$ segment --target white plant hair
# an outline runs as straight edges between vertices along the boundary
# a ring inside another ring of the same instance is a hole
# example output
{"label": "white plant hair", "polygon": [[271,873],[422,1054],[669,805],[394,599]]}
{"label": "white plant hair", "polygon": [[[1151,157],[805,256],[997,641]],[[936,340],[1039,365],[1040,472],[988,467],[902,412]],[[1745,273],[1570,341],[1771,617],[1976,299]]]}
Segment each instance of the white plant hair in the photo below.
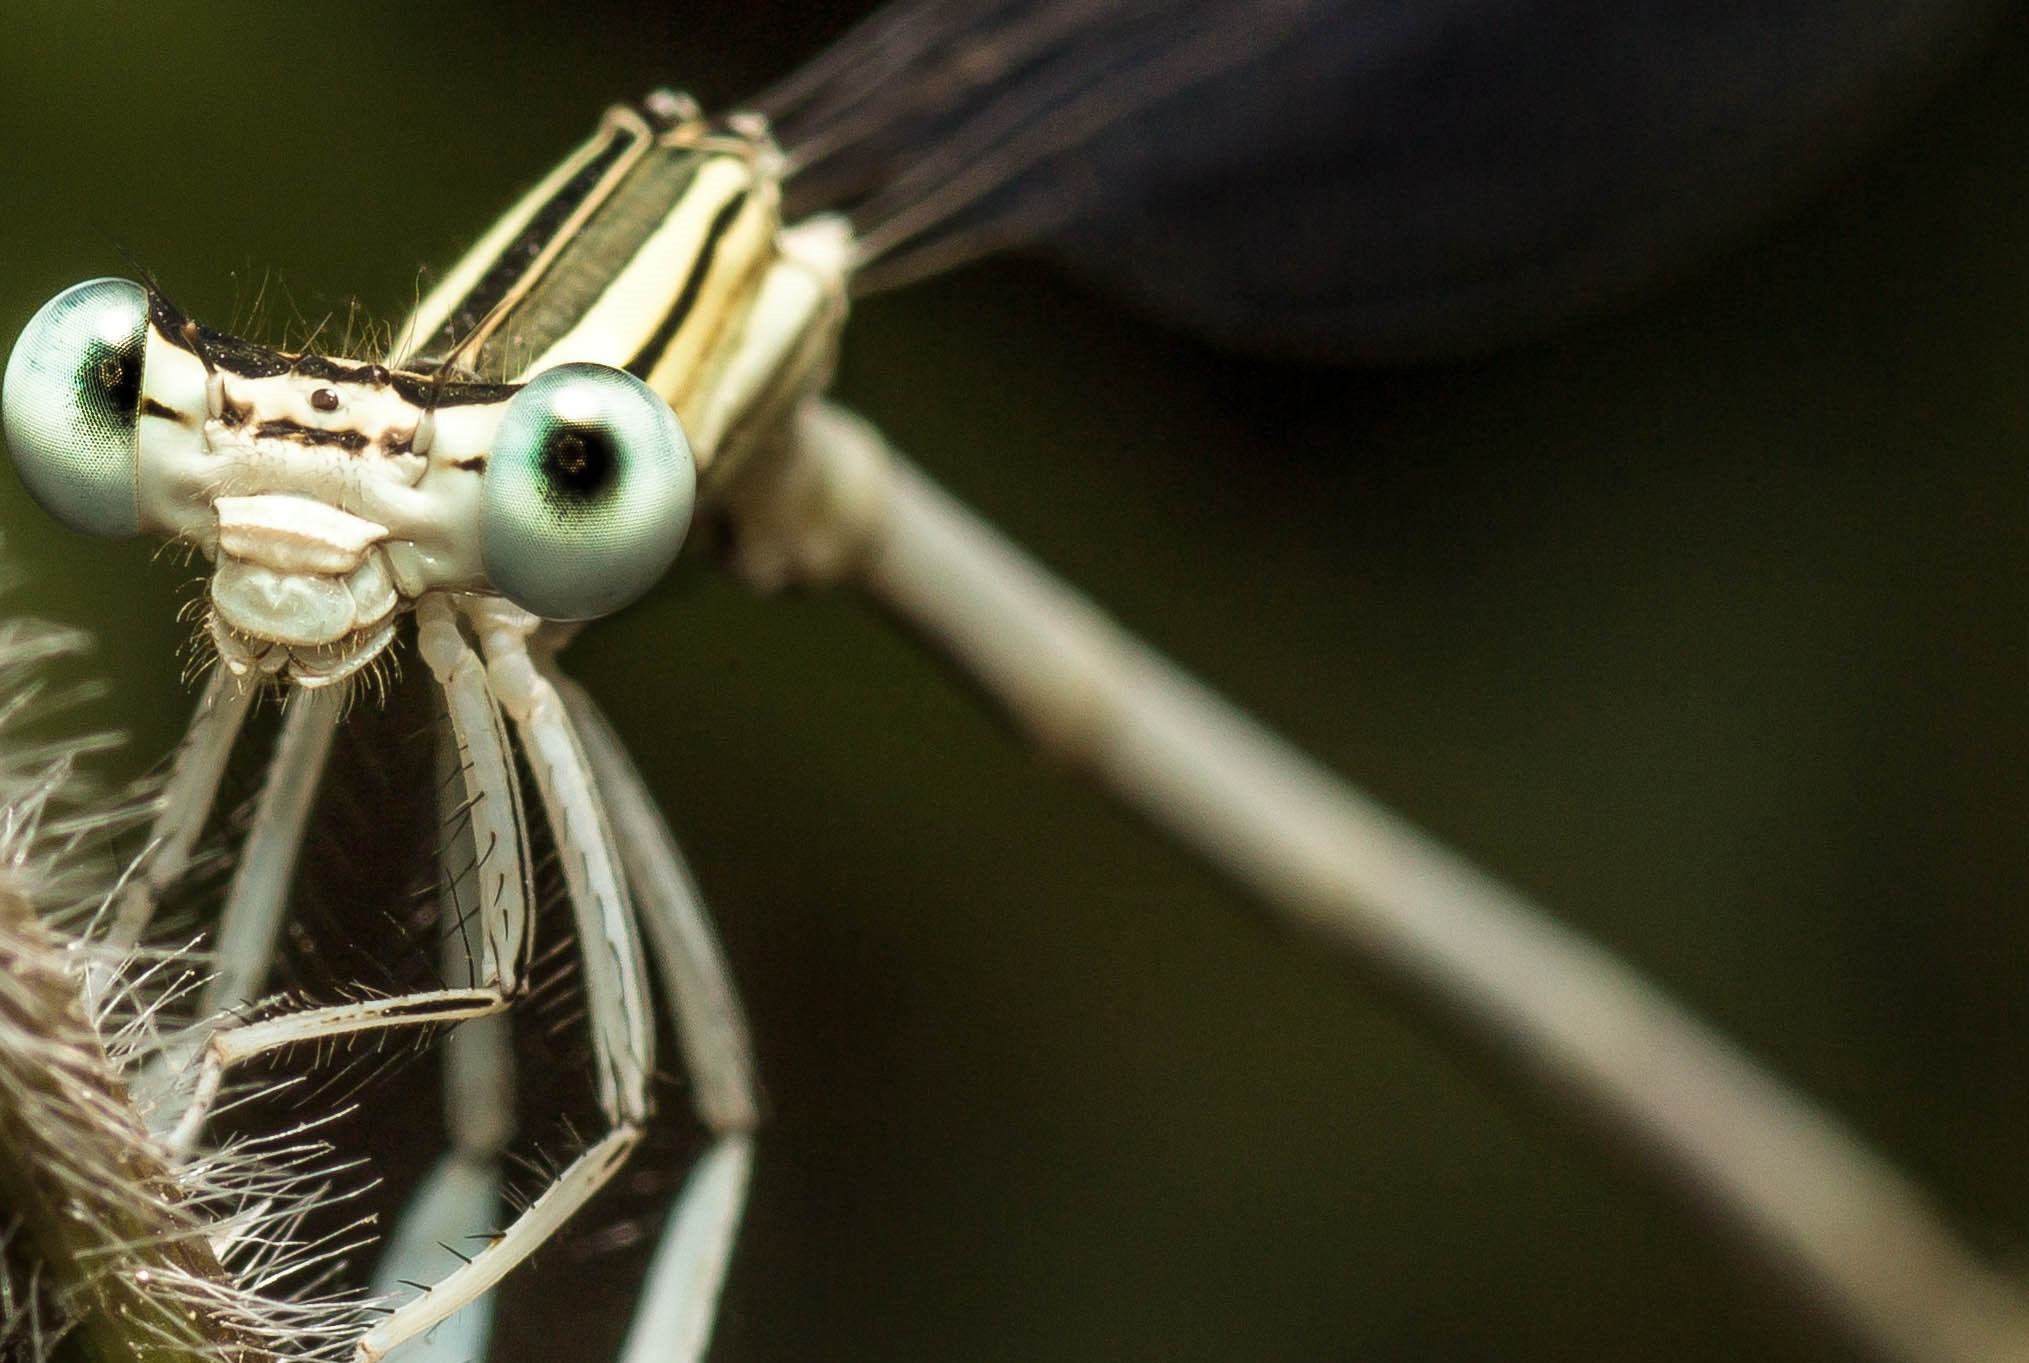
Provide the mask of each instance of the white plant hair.
{"label": "white plant hair", "polygon": [[333,1287],[340,1262],[371,1235],[364,1218],[344,1218],[340,1230],[308,1237],[305,1216],[353,1182],[311,1124],[233,1142],[184,1164],[168,1161],[130,1091],[129,1080],[180,1044],[180,1018],[208,972],[205,960],[191,948],[113,952],[93,934],[122,880],[119,838],[147,825],[155,805],[147,789],[104,793],[80,772],[80,759],[111,744],[105,736],[49,737],[97,687],[57,680],[90,645],[85,633],[46,622],[0,617],[0,1361],[46,1363],[70,1339],[92,1358],[130,1363],[275,1363],[344,1358],[371,1315],[366,1301]]}

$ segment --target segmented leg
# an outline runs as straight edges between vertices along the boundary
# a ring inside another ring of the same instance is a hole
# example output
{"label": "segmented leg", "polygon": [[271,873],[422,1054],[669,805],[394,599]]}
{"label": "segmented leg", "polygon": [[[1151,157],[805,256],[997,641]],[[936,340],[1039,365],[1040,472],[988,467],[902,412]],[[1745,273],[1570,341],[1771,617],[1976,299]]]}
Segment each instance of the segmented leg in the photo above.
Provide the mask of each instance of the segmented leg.
{"label": "segmented leg", "polygon": [[191,853],[214,806],[225,766],[259,686],[247,679],[236,677],[221,663],[213,671],[172,764],[148,842],[115,903],[107,941],[116,948],[131,949],[142,941],[163,892],[186,871]]}
{"label": "segmented leg", "polygon": [[[518,1219],[420,1297],[397,1308],[356,1345],[356,1358],[376,1361],[401,1342],[427,1332],[481,1294],[544,1240],[606,1180],[637,1141],[646,1112],[646,1075],[652,1061],[642,962],[612,855],[581,761],[570,748],[559,705],[545,684],[510,697],[565,862],[585,953],[587,989],[593,999],[593,1041],[600,1060],[600,1097],[613,1129],[574,1162]],[[468,787],[473,844],[479,849],[478,901],[470,915],[474,984],[312,1010],[219,1030],[207,1045],[195,1101],[173,1138],[189,1144],[226,1071],[237,1062],[276,1048],[390,1026],[455,1021],[498,1013],[524,984],[528,961],[527,892],[513,781],[502,728],[483,664],[462,637],[450,607],[433,597],[417,610],[422,653],[443,690]]]}
{"label": "segmented leg", "polygon": [[[447,912],[447,987],[395,998],[336,1005],[220,1029],[206,1047],[194,1099],[170,1140],[188,1149],[230,1066],[267,1050],[389,1026],[463,1020],[446,1052],[452,1149],[402,1220],[379,1278],[415,1293],[357,1343],[356,1358],[368,1363],[407,1343],[409,1362],[479,1353],[489,1321],[478,1300],[603,1185],[637,1142],[647,1113],[653,1038],[642,953],[621,869],[640,891],[658,968],[673,999],[700,1116],[719,1138],[688,1181],[653,1264],[626,1357],[663,1363],[697,1358],[705,1346],[744,1201],[757,1111],[748,1034],[724,962],[680,857],[644,786],[588,698],[567,683],[568,710],[555,676],[530,658],[526,642],[537,621],[491,602],[466,603],[486,661],[467,645],[448,601],[430,597],[417,610],[422,651],[442,689],[457,750],[457,775],[469,812],[452,854],[473,868],[478,901]],[[500,1012],[524,983],[529,958],[527,866],[518,792],[500,711],[513,721],[558,845],[582,948],[599,1101],[612,1126],[503,1232],[489,1234],[498,1201],[497,1156],[512,1127],[510,1054]],[[594,788],[609,787],[626,837],[618,853]],[[460,1262],[439,1277],[448,1245]],[[468,1261],[456,1249],[461,1239],[477,1246]]]}
{"label": "segmented leg", "polygon": [[[375,1296],[396,1306],[418,1298],[490,1238],[503,1216],[501,1155],[514,1128],[514,1080],[511,1029],[506,1015],[495,1015],[455,1025],[444,1053],[445,1111],[450,1148],[411,1199],[388,1238],[371,1284]],[[475,919],[469,888],[482,883],[494,857],[510,854],[497,848],[482,858],[475,841],[471,802],[461,757],[447,721],[438,746],[438,790],[442,840],[439,850],[443,971],[447,983],[471,984],[478,948],[468,929]],[[386,1363],[476,1363],[485,1358],[491,1335],[495,1294],[487,1292],[430,1330],[392,1349]]]}
{"label": "segmented leg", "polygon": [[[202,990],[197,1017],[210,1020],[257,998],[264,989],[286,911],[288,888],[303,841],[310,810],[343,708],[343,696],[328,690],[296,690],[286,702],[283,725],[213,940],[214,974]],[[210,809],[219,774],[245,712],[247,698],[220,695],[220,689],[247,685],[220,668],[200,707],[170,783],[170,794],[189,798],[191,807],[180,815],[187,820],[146,864],[156,880],[130,887],[122,918],[139,934],[160,893],[184,869],[190,847]],[[144,1112],[170,1112],[174,1087],[205,1039],[201,1034],[159,1056],[134,1082],[135,1097]]]}
{"label": "segmented leg", "polygon": [[561,698],[605,804],[650,952],[674,1011],[677,1034],[693,1084],[693,1102],[700,1119],[715,1135],[750,1132],[758,1125],[759,1105],[749,1028],[723,951],[692,875],[655,800],[608,721],[584,688],[545,663],[542,669]]}
{"label": "segmented leg", "polygon": [[723,1280],[744,1205],[752,1158],[752,1138],[742,1135],[721,1138],[700,1160],[687,1182],[651,1263],[620,1363],[696,1363],[708,1344]]}
{"label": "segmented leg", "polygon": [[606,1181],[638,1141],[647,1109],[646,1077],[653,1060],[642,957],[611,848],[584,768],[555,696],[513,640],[489,639],[489,656],[504,657],[511,686],[489,688],[487,671],[463,638],[449,604],[435,596],[418,604],[420,650],[442,688],[469,787],[475,848],[510,850],[506,857],[480,855],[474,985],[316,1009],[219,1030],[207,1045],[194,1100],[170,1140],[187,1149],[230,1066],[269,1050],[385,1027],[481,1018],[501,1011],[524,983],[529,958],[525,868],[513,815],[516,796],[495,700],[504,705],[517,723],[563,858],[584,955],[600,1103],[611,1124],[609,1133],[583,1153],[509,1226],[420,1296],[397,1307],[355,1345],[361,1363],[383,1359],[395,1346],[429,1331],[485,1292],[546,1239]]}
{"label": "segmented leg", "polygon": [[[429,1330],[491,1288],[508,1270],[544,1242],[608,1180],[638,1142],[648,1113],[647,1077],[653,1064],[653,1030],[642,953],[617,858],[586,765],[554,688],[535,668],[526,648],[535,618],[483,599],[464,603],[485,652],[489,692],[514,723],[559,851],[580,943],[600,1106],[610,1124],[607,1134],[576,1158],[510,1226],[420,1297],[399,1307],[358,1342],[356,1357],[365,1363],[383,1359],[395,1345]],[[418,612],[421,629],[456,629],[441,598],[427,598]]]}
{"label": "segmented leg", "polygon": [[298,689],[290,694],[268,774],[226,898],[216,935],[215,973],[202,995],[199,1016],[209,1018],[253,1001],[263,994],[288,904],[288,890],[304,840],[312,805],[346,701],[336,688]]}
{"label": "segmented leg", "polygon": [[[484,1243],[499,1223],[501,1210],[500,1182],[497,1167],[472,1162],[453,1152],[438,1163],[395,1224],[371,1285],[376,1297],[404,1304],[419,1299],[470,1255],[470,1248]],[[478,1363],[485,1358],[491,1333],[491,1294],[483,1294],[436,1326],[392,1348],[386,1363]],[[484,1019],[463,1025],[462,1031],[494,1020]]]}
{"label": "segmented leg", "polygon": [[[758,1109],[747,1026],[722,953],[691,876],[649,792],[605,719],[583,689],[547,665],[538,666],[562,700],[607,814],[651,954],[673,1006],[699,1117],[719,1139],[688,1178],[647,1274],[622,1363],[687,1363],[704,1355],[746,1195]],[[445,1272],[463,1255],[458,1246],[480,1243],[497,1213],[497,1155],[511,1128],[511,1054],[502,1017],[460,1023],[447,1062],[447,1108],[454,1146],[406,1210],[375,1279],[376,1290],[395,1296]],[[490,1293],[391,1353],[386,1363],[458,1363],[484,1357],[490,1322]]]}
{"label": "segmented leg", "polygon": [[[487,690],[484,667],[460,634],[449,606],[431,597],[418,608],[419,647],[441,688],[464,775],[474,845],[484,849],[477,871],[477,901],[458,930],[477,934],[470,947],[474,973],[471,985],[334,1005],[218,1028],[206,1041],[190,1102],[165,1139],[174,1154],[190,1151],[227,1072],[235,1065],[269,1050],[392,1026],[451,1022],[498,1012],[523,985],[529,951],[528,890],[519,802],[500,716]],[[296,783],[283,772],[270,785],[293,788]]]}
{"label": "segmented leg", "polygon": [[692,1363],[704,1354],[744,1205],[759,1111],[749,1031],[723,953],[684,860],[651,794],[606,720],[583,688],[545,667],[563,701],[598,786],[602,791],[650,949],[675,1015],[678,1037],[693,1084],[693,1103],[703,1123],[719,1138],[692,1171],[651,1264],[622,1363]]}

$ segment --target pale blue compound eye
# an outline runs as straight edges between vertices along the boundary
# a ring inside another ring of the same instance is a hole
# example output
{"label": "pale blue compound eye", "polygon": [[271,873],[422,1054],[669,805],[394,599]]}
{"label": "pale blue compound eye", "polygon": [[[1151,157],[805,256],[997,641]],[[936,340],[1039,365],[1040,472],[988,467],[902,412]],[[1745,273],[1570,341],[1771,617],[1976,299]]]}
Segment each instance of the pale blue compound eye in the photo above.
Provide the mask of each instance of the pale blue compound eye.
{"label": "pale blue compound eye", "polygon": [[682,546],[694,503],[696,476],[690,445],[670,408],[640,380],[607,366],[578,362],[545,370],[513,396],[497,430],[483,478],[482,555],[486,572],[500,594],[537,615],[553,620],[584,620],[608,614],[636,600],[660,579]]}
{"label": "pale blue compound eye", "polygon": [[8,361],[0,397],[0,419],[16,471],[32,497],[50,514],[78,531],[111,538],[137,534],[137,438],[149,305],[147,292],[138,284],[108,277],[76,285],[47,303],[26,325]]}

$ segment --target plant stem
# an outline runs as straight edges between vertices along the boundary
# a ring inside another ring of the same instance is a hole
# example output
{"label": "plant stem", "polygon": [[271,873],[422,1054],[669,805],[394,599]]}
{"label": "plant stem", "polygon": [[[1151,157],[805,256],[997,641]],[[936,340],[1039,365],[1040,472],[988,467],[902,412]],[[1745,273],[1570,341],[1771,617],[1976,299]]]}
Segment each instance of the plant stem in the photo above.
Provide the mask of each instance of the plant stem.
{"label": "plant stem", "polygon": [[170,1171],[157,1154],[82,1004],[76,965],[19,892],[0,887],[0,1203],[18,1228],[7,1249],[15,1282],[34,1281],[75,1346],[93,1363],[266,1363],[273,1358],[240,1316],[233,1287]]}

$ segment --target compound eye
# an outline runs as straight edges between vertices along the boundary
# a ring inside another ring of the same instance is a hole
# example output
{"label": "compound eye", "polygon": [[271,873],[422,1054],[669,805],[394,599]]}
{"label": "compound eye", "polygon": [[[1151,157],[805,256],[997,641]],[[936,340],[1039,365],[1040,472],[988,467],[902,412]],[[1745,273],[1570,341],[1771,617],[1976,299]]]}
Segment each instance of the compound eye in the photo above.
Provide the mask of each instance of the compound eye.
{"label": "compound eye", "polygon": [[584,620],[607,614],[635,601],[661,578],[681,546],[691,518],[696,478],[692,452],[676,416],[656,394],[632,375],[597,364],[572,363],[545,370],[513,396],[498,428],[483,479],[481,556],[496,590],[525,609],[550,620]]}
{"label": "compound eye", "polygon": [[131,281],[107,278],[76,285],[45,304],[24,329],[7,363],[0,399],[0,419],[17,473],[35,501],[48,513],[79,531],[110,538],[137,534],[137,436],[149,307],[147,291]]}

